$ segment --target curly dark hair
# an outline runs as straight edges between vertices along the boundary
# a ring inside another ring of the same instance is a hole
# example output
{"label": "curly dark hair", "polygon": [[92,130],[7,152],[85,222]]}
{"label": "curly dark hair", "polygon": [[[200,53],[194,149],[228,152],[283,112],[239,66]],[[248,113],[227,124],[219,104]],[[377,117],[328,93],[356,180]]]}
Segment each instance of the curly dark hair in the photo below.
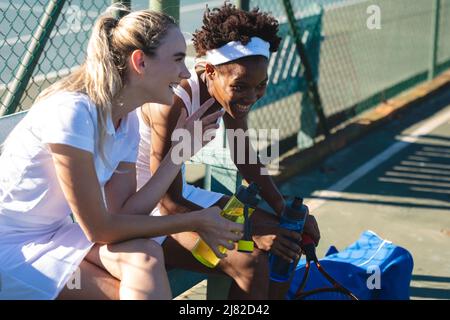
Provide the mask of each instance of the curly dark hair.
{"label": "curly dark hair", "polygon": [[198,57],[205,55],[207,50],[216,49],[231,41],[239,41],[244,45],[248,43],[252,37],[256,36],[270,43],[270,52],[277,51],[281,38],[277,36],[279,24],[277,20],[269,13],[261,12],[256,8],[250,11],[246,11],[236,8],[236,6],[226,2],[221,8],[206,9],[203,18],[203,25],[200,30],[196,30],[193,35],[193,43]]}

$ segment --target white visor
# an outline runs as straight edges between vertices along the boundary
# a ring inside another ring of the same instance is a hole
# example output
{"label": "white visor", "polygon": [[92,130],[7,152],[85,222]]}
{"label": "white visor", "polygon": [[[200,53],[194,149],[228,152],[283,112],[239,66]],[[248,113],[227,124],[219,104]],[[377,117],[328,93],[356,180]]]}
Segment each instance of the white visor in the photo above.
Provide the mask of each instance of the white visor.
{"label": "white visor", "polygon": [[250,41],[244,46],[240,41],[232,41],[217,49],[209,50],[206,53],[205,61],[213,65],[217,65],[225,63],[245,57],[250,56],[261,55],[269,59],[270,55],[270,44],[258,37],[252,37]]}

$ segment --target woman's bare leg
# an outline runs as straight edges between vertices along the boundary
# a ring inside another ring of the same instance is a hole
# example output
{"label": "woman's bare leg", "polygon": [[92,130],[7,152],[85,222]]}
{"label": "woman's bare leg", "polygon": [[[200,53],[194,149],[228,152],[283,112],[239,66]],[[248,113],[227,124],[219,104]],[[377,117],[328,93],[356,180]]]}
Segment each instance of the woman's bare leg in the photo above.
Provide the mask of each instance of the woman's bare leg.
{"label": "woman's bare leg", "polygon": [[[261,242],[267,244],[273,241],[273,237],[271,234],[270,229],[272,229],[279,224],[278,218],[274,215],[259,208],[257,208],[254,212],[251,218],[253,226],[254,237],[266,237],[266,240]],[[289,281],[285,282],[277,282],[269,280],[269,300],[284,300],[289,289],[293,278],[292,277]],[[218,200],[220,201],[216,204],[223,208],[229,199],[227,195]],[[267,248],[263,248],[266,253],[268,254]]]}
{"label": "woman's bare leg", "polygon": [[110,245],[95,246],[86,259],[109,272],[113,276],[120,279],[120,299],[125,300],[140,300],[144,299],[149,300],[170,300],[172,296],[167,274],[164,263],[164,256],[162,248],[159,244],[150,239],[137,239]]}
{"label": "woman's bare leg", "polygon": [[[265,252],[256,248],[253,253],[241,253],[236,250],[228,251],[226,258],[222,259],[217,267],[213,269],[207,267],[203,265],[194,258],[191,252],[197,240],[197,234],[185,232],[177,234],[167,238],[163,244],[163,248],[167,258],[165,263],[170,267],[177,267],[204,273],[224,273],[230,276],[234,280],[230,289],[229,299],[267,299],[269,295],[269,269],[268,254]],[[215,205],[223,208],[231,197],[224,195]]]}
{"label": "woman's bare leg", "polygon": [[88,254],[80,266],[80,272],[82,287],[84,283],[85,289],[81,290],[74,290],[64,289],[58,298],[76,299],[98,299],[102,298],[139,299],[171,299],[172,297],[170,288],[164,263],[164,257],[162,249],[160,245],[151,239],[136,239],[110,245],[95,245]]}
{"label": "woman's bare leg", "polygon": [[163,244],[163,248],[166,256],[166,263],[169,268],[182,268],[197,272],[218,274],[223,273],[227,274],[234,280],[230,289],[229,299],[267,299],[269,287],[268,276],[268,261],[267,254],[257,248],[253,253],[243,253],[233,250],[227,252],[227,257],[221,260],[218,266],[214,270],[203,265],[194,258],[190,251],[193,247],[197,238],[194,233],[180,233],[173,236],[169,236]]}
{"label": "woman's bare leg", "polygon": [[[169,267],[179,267],[194,271],[206,273],[220,273],[221,271],[232,277],[234,281],[230,291],[230,298],[239,299],[285,299],[286,294],[290,286],[290,282],[281,283],[270,281],[269,276],[270,271],[269,268],[268,253],[267,249],[262,250],[256,248],[252,254],[229,251],[227,259],[222,259],[217,268],[211,269],[204,266],[195,259],[190,252],[194,246],[198,235],[191,233],[180,233],[168,238],[163,245],[167,257],[171,259],[165,261]],[[278,219],[273,215],[258,208],[252,215],[253,229],[257,228],[258,232],[254,236],[266,236],[266,242],[272,242],[274,238],[270,231],[279,223]],[[224,195],[215,205],[223,208],[231,197]]]}
{"label": "woman's bare leg", "polygon": [[110,275],[107,271],[85,260],[80,263],[79,269],[74,275],[81,278],[74,280],[76,284],[79,279],[79,286],[77,285],[73,286],[73,288],[68,285],[65,286],[56,299],[67,300],[119,300],[119,288],[120,284],[119,280]]}

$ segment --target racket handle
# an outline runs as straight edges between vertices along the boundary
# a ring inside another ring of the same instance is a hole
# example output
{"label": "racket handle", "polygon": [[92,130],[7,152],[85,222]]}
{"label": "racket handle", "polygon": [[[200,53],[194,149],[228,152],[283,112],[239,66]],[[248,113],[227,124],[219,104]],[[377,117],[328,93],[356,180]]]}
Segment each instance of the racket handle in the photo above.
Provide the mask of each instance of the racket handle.
{"label": "racket handle", "polygon": [[308,234],[304,233],[302,235],[302,248],[307,258],[307,260],[311,261],[317,261],[317,257],[315,251],[315,244],[313,240]]}
{"label": "racket handle", "polygon": [[313,240],[308,234],[304,233],[302,235],[302,243],[303,245],[307,245],[311,244],[315,245]]}

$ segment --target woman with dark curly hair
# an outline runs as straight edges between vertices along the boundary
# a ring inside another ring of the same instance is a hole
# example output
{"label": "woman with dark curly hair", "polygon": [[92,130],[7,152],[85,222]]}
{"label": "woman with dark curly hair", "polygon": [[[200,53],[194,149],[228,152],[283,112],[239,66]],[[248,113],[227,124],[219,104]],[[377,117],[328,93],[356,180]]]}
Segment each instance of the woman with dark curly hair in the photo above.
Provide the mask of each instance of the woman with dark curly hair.
{"label": "woman with dark curly hair", "polygon": [[[206,113],[212,113],[222,109],[226,110],[223,119],[225,129],[248,131],[247,118],[252,105],[265,94],[268,77],[267,73],[270,53],[277,51],[281,39],[277,35],[279,22],[272,16],[256,9],[246,12],[226,2],[222,7],[211,10],[207,9],[204,15],[202,28],[194,33],[193,40],[198,59],[190,79],[184,80],[174,89],[176,94],[173,105],[149,104],[142,106],[139,114],[141,139],[137,167],[138,187],[145,184],[160,165],[161,161],[168,152],[171,144],[171,137],[180,114],[184,108],[191,115],[199,106],[210,98],[214,98],[215,102]],[[247,298],[262,299],[283,297],[283,290],[273,290],[269,296],[269,276],[268,251],[281,256],[289,260],[297,258],[300,252],[300,234],[278,227],[278,217],[258,209],[252,216],[253,226],[253,239],[257,246],[252,254],[230,251],[226,256],[215,250],[216,255],[221,259],[217,269],[231,276],[234,280],[230,293],[230,298],[241,299]],[[183,168],[161,201],[159,208],[151,213],[157,215],[192,211],[217,205],[223,208],[230,197],[198,188],[185,183]],[[246,135],[245,144],[245,162],[237,161],[237,150],[232,150],[232,158],[243,177],[248,181],[257,183],[261,190],[261,195],[277,213],[281,214],[285,205],[284,199],[270,176],[261,174],[264,167],[258,159],[257,164],[248,162],[255,153]],[[202,272],[215,272],[200,264],[190,253],[198,237],[190,233],[181,233],[161,239],[166,258],[166,265],[186,268]],[[306,224],[305,231],[311,234],[317,243],[319,239],[319,229],[312,215]],[[292,243],[286,237],[297,240]]]}

